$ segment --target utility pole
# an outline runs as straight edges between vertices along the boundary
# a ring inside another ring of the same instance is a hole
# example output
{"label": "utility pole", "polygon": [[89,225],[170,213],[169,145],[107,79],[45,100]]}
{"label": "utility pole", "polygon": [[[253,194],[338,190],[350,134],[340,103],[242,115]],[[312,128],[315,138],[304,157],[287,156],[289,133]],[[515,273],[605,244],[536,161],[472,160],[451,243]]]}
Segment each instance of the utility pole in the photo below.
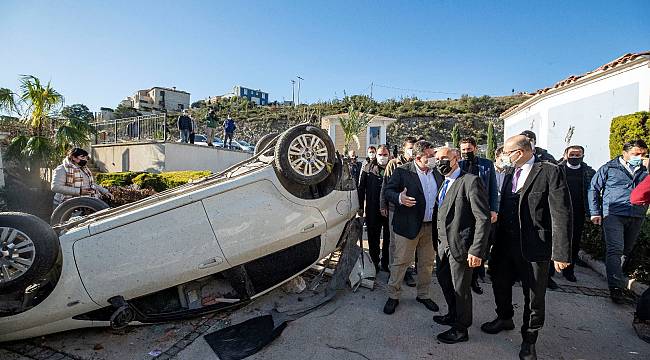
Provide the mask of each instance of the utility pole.
{"label": "utility pole", "polygon": [[370,98],[373,99],[373,92],[374,82],[371,82],[370,89]]}
{"label": "utility pole", "polygon": [[299,106],[300,104],[300,93],[301,85],[301,81],[304,80],[304,79],[299,76],[296,76],[298,80],[298,88],[297,101]]}
{"label": "utility pole", "polygon": [[292,104],[295,108],[296,105],[295,102],[295,80],[292,79],[291,81],[292,85]]}

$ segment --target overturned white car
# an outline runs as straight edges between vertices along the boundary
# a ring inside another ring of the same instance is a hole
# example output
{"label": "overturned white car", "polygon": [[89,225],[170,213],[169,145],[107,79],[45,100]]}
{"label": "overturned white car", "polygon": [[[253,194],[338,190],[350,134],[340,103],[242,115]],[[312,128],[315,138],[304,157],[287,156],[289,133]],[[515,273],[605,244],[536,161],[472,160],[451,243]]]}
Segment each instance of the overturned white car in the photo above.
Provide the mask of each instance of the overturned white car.
{"label": "overturned white car", "polygon": [[25,338],[82,327],[99,326],[123,327],[131,323],[148,323],[172,320],[241,305],[291,279],[337,248],[350,220],[354,218],[358,205],[354,182],[327,134],[319,128],[309,125],[298,125],[281,134],[265,136],[258,144],[258,150],[252,158],[221,173],[118,208],[104,210],[51,227],[33,216],[17,213],[0,213],[0,342]]}

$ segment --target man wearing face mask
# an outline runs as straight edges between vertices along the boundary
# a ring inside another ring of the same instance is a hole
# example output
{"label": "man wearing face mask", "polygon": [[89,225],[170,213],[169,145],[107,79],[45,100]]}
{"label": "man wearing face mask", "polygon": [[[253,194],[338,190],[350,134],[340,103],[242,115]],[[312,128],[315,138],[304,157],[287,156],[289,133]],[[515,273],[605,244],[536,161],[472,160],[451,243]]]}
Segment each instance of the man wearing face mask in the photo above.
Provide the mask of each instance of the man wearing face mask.
{"label": "man wearing face mask", "polygon": [[[394,205],[388,202],[385,196],[385,188],[389,179],[396,168],[413,160],[413,148],[417,140],[413,137],[408,136],[404,139],[402,152],[404,153],[390,160],[386,167],[382,184],[382,190],[380,196],[380,211],[384,216],[388,216],[390,225],[391,225],[394,213]],[[414,287],[417,285],[413,275],[413,269],[409,266],[405,274],[404,280],[408,287]],[[395,251],[394,247],[395,241],[394,243],[395,234],[391,226],[389,226],[390,230],[390,239],[389,256],[392,260],[392,255]],[[388,263],[392,263],[391,259]]]}
{"label": "man wearing face mask", "polygon": [[54,169],[51,184],[51,190],[55,193],[53,201],[54,209],[65,201],[74,197],[85,196],[89,196],[98,198],[102,195],[111,198],[113,197],[108,190],[94,182],[93,175],[87,166],[88,152],[80,148],[73,148],[68,152],[68,156],[63,161],[63,163]]}
{"label": "man wearing face mask", "polygon": [[413,148],[414,161],[397,167],[390,178],[384,190],[386,199],[394,205],[395,211],[391,224],[395,235],[395,249],[390,268],[390,278],[388,284],[389,298],[386,303],[383,310],[385,314],[392,314],[399,303],[401,284],[409,265],[413,262],[416,251],[418,255],[417,288],[417,295],[416,300],[422,304],[431,311],[439,311],[438,305],[431,299],[430,289],[435,253],[433,242],[433,230],[432,223],[437,192],[443,176],[435,169],[435,162],[433,145],[426,141],[418,141]]}
{"label": "man wearing face mask", "polygon": [[361,168],[361,163],[358,161],[357,156],[355,150],[349,150],[348,153],[348,157],[349,163],[348,163],[351,175],[355,180],[355,184],[359,183],[360,172]]}
{"label": "man wearing face mask", "polygon": [[[376,156],[369,157],[368,161],[361,170],[359,185],[357,191],[361,208],[359,211],[361,216],[363,215],[364,201],[365,203],[365,217],[367,228],[368,240],[370,256],[375,266],[377,273],[380,269],[389,272],[389,257],[390,235],[388,217],[384,216],[380,211],[380,194],[386,166],[389,160],[389,152],[387,146],[381,145],[376,150],[373,146],[371,150],[376,151]],[[383,231],[383,243],[380,250],[380,237]]]}
{"label": "man wearing face mask", "polygon": [[367,156],[362,163],[361,168],[362,170],[367,164],[375,159],[377,154],[377,149],[376,147],[371,145],[367,149]]}
{"label": "man wearing face mask", "polygon": [[470,287],[472,276],[472,269],[481,266],[486,256],[490,231],[490,209],[488,199],[488,193],[479,177],[461,170],[456,151],[446,147],[437,150],[435,157],[437,170],[444,175],[445,179],[437,196],[436,215],[436,228],[434,232],[437,236],[438,250],[436,261],[436,274],[448,307],[448,314],[441,316],[434,316],[433,320],[442,325],[448,325],[452,328],[440,334],[436,337],[441,342],[451,344],[468,340],[468,329],[472,323],[472,297]]}
{"label": "man wearing face mask", "polygon": [[630,200],[631,193],[648,175],[648,170],[642,162],[648,153],[648,147],[642,139],[624,143],[622,155],[608,162],[599,169],[591,182],[588,195],[591,220],[595,225],[601,225],[606,245],[606,269],[610,296],[613,302],[619,304],[623,302],[624,298],[622,289],[626,286],[626,277],[623,273],[622,266],[622,257],[627,258],[635,245],[643,223],[648,206],[631,205]]}
{"label": "man wearing face mask", "polygon": [[570,282],[576,282],[577,280],[575,276],[574,269],[576,263],[580,262],[578,255],[583,229],[588,207],[587,194],[593,176],[595,172],[592,168],[583,161],[584,157],[584,147],[577,145],[572,145],[565,149],[563,160],[558,164],[565,174],[571,198],[573,218],[572,253],[572,260],[570,265],[562,271],[563,276]]}
{"label": "man wearing face mask", "polygon": [[[488,192],[488,196],[490,207],[491,223],[495,223],[497,219],[499,206],[498,203],[498,193],[496,177],[496,171],[493,163],[488,159],[480,157],[476,155],[477,145],[475,138],[468,137],[460,140],[460,149],[462,160],[459,165],[464,172],[479,176]],[[480,266],[473,269],[472,284],[472,290],[478,294],[482,294],[483,291],[478,282],[478,277],[484,277],[485,272],[484,267]]]}
{"label": "man wearing face mask", "polygon": [[502,190],[499,217],[497,221],[497,233],[490,257],[490,268],[496,307],[497,318],[482,325],[480,329],[489,334],[496,334],[504,330],[514,330],[512,296],[512,288],[516,280],[521,280],[524,298],[521,349],[519,355],[520,359],[537,359],[535,346],[539,330],[543,327],[545,318],[545,298],[549,269],[549,262],[553,261],[554,267],[558,272],[566,268],[571,260],[572,215],[570,197],[563,171],[557,165],[535,158],[530,141],[523,134],[506,139],[501,159],[504,166],[509,168],[505,177]]}
{"label": "man wearing face mask", "polygon": [[526,136],[531,143],[533,147],[533,151],[536,157],[541,161],[547,161],[557,165],[557,161],[546,149],[536,146],[536,134],[529,130],[525,130],[520,134]]}

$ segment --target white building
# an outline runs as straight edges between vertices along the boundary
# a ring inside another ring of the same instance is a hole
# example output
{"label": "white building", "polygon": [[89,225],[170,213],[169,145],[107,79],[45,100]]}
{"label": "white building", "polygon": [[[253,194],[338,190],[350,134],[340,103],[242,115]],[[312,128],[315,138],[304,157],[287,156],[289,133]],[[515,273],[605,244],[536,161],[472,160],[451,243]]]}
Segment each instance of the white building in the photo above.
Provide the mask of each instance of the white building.
{"label": "white building", "polygon": [[190,93],[174,88],[154,87],[149,89],[139,90],[132,96],[128,97],[121,102],[121,104],[135,108],[137,110],[146,112],[163,111],[180,111],[184,109],[189,109],[190,105]]}
{"label": "white building", "polygon": [[[358,157],[363,158],[367,156],[366,151],[368,146],[372,145],[376,147],[379,145],[386,144],[387,138],[387,128],[389,124],[397,120],[396,119],[375,115],[368,114],[372,119],[365,132],[359,135],[360,148],[356,149],[354,145],[350,148],[355,150]],[[343,154],[344,148],[344,133],[338,118],[347,118],[349,113],[341,113],[343,114],[331,115],[322,117],[321,122],[321,128],[326,130],[334,142],[336,150]]]}
{"label": "white building", "polygon": [[627,54],[584,75],[570,77],[557,83],[552,87],[540,90],[532,97],[520,104],[505,111],[501,116],[504,121],[504,134],[505,138],[518,134],[524,130],[531,130],[536,133],[538,146],[545,148],[557,158],[561,157],[566,146],[574,144],[584,146],[586,150],[585,161],[596,168],[600,166],[610,159],[609,152],[609,133],[611,121],[614,117],[631,113],[650,110],[650,52]]}

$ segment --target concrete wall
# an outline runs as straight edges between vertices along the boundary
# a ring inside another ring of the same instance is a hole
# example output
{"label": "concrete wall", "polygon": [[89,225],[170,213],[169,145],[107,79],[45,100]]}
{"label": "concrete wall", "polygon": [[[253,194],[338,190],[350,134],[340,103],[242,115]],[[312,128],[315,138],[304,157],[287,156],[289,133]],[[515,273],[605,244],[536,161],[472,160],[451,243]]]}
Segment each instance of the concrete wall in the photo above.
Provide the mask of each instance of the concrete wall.
{"label": "concrete wall", "polygon": [[[650,110],[650,64],[646,62],[623,68],[609,74],[604,74],[582,84],[569,86],[564,90],[546,96],[504,119],[504,134],[506,138],[527,129],[536,132],[538,145],[547,149],[557,158],[562,155],[567,143],[585,146],[585,161],[596,169],[610,159],[609,150],[609,131],[612,119],[616,116]],[[568,137],[570,127],[574,128],[572,136]]]}
{"label": "concrete wall", "polygon": [[155,143],[129,143],[113,145],[93,145],[91,152],[94,163],[103,172],[140,171],[155,172],[185,170],[210,170],[214,172],[219,172],[239,162],[251,157],[249,153],[197,145],[174,143]]}

